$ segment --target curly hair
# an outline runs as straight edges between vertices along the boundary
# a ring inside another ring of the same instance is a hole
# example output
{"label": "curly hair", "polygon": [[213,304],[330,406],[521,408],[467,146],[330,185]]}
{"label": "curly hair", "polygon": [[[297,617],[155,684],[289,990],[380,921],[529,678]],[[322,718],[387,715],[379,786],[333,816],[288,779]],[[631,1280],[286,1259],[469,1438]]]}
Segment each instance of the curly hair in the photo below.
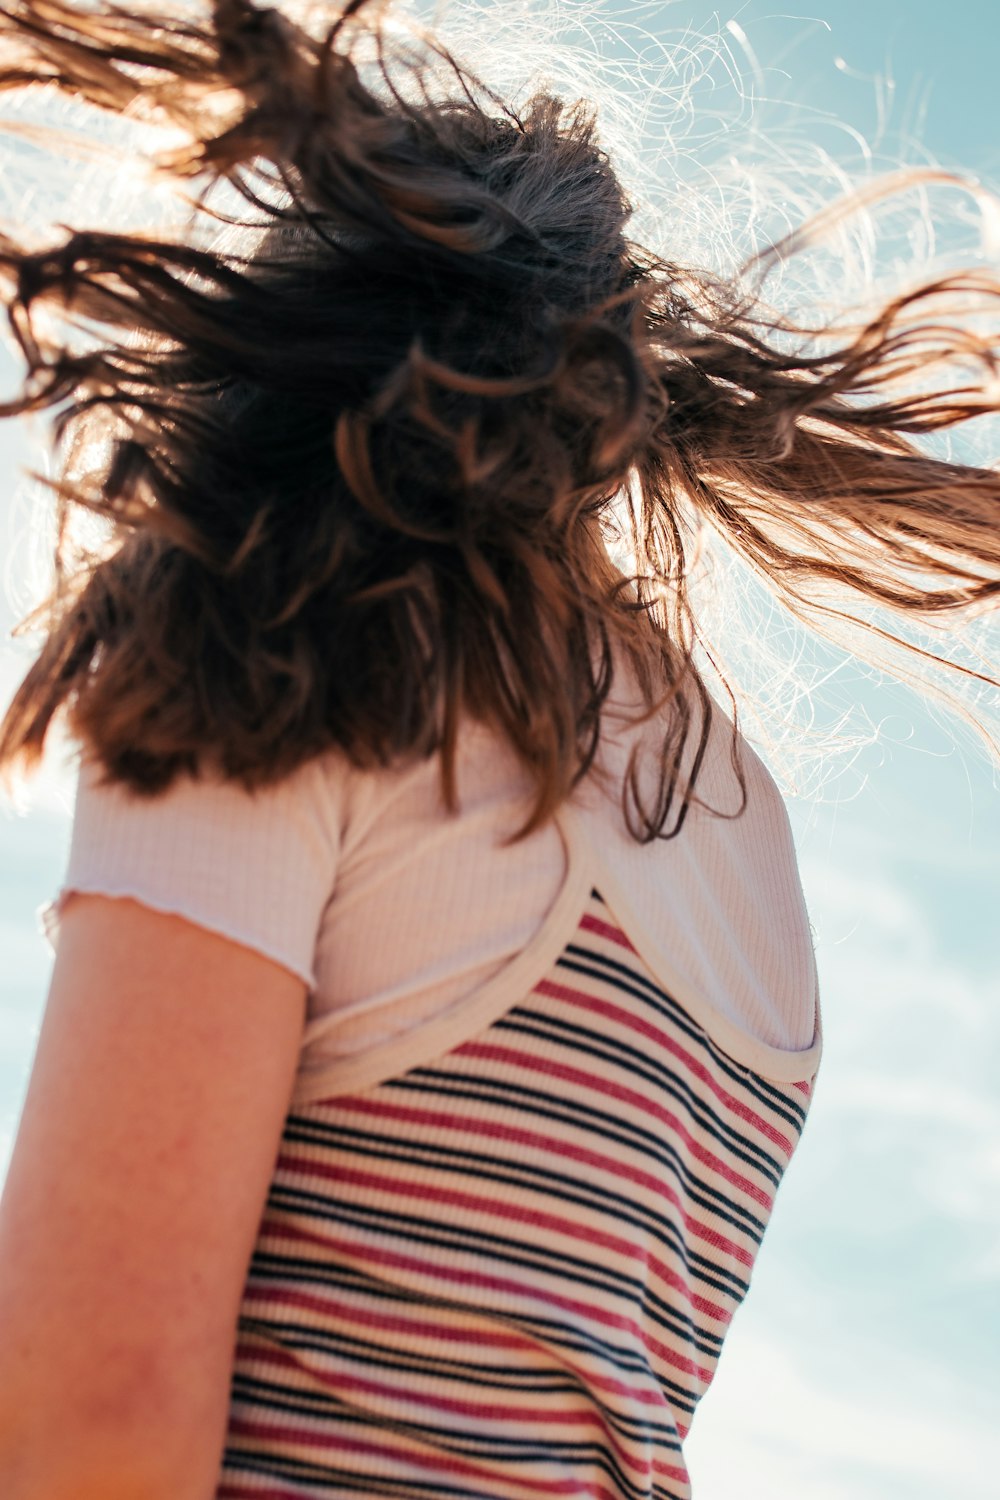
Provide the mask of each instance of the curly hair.
{"label": "curly hair", "polygon": [[[688,595],[691,523],[710,522],[792,611],[815,619],[825,585],[922,619],[984,607],[1000,590],[1000,475],[930,456],[910,439],[998,409],[990,382],[995,350],[941,316],[971,296],[995,306],[1000,283],[971,269],[921,286],[838,338],[767,317],[747,283],[675,266],[626,237],[631,208],[586,105],[536,93],[518,112],[431,38],[418,56],[389,39],[378,0],[336,4],[321,36],[250,0],[218,0],[204,22],[167,20],[137,5],[15,0],[0,10],[0,90],[48,85],[102,108],[179,127],[188,143],[156,158],[160,171],[209,184],[229,183],[261,216],[246,254],[135,233],[71,232],[55,247],[29,250],[0,234],[0,276],[28,377],[2,416],[56,407],[55,436],[72,438],[60,477],[56,585],[44,608],[46,637],[0,727],[0,765],[37,763],[57,711],[112,779],[150,796],[207,766],[253,789],[336,747],[360,767],[441,753],[445,797],[453,804],[456,739],[463,714],[495,725],[531,774],[537,800],[522,835],[544,822],[593,763],[617,661],[631,663],[647,716],[663,714],[662,776],[651,806],[641,801],[634,762],[622,794],[630,830],[640,840],[676,835],[692,800],[709,730],[708,693],[693,661],[697,631]],[[70,557],[66,516],[81,505],[110,522],[111,545],[85,562]],[[912,393],[907,377],[970,358],[984,371],[979,384]],[[100,345],[83,352],[35,326],[36,306],[100,329]],[[624,501],[635,575],[612,566],[603,535]],[[102,467],[74,476],[75,458],[95,431],[105,439]],[[698,736],[686,779],[679,770],[690,735]]]}

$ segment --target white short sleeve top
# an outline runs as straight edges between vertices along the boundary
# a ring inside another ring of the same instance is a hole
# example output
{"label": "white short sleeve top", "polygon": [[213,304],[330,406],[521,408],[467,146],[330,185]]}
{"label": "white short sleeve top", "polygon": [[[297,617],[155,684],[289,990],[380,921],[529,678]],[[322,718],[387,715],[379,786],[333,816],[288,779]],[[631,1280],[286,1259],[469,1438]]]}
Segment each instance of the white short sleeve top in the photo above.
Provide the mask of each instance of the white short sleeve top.
{"label": "white short sleeve top", "polygon": [[[458,1046],[520,1000],[544,974],[573,932],[592,889],[601,893],[656,978],[734,1059],[774,1079],[802,1078],[819,1062],[821,1036],[814,953],[788,818],[775,782],[745,739],[741,744],[749,804],[740,818],[717,817],[694,803],[678,836],[641,845],[629,834],[621,809],[622,775],[637,738],[644,749],[646,781],[656,773],[657,725],[630,726],[611,708],[595,767],[549,825],[517,843],[508,842],[532,806],[532,788],[521,765],[493,731],[470,722],[461,734],[457,765],[458,811],[444,806],[437,757],[402,769],[358,771],[337,752],[318,757],[278,784],[253,794],[220,780],[183,778],[158,798],[140,798],[119,786],[101,786],[92,764],[81,766],[68,867],[59,895],[41,914],[49,939],[57,944],[60,907],[71,890],[127,897],[193,921],[270,957],[304,979],[310,993],[292,1104],[359,1091]],[[731,762],[732,728],[717,705],[696,793],[709,807],[732,813],[740,803]]]}

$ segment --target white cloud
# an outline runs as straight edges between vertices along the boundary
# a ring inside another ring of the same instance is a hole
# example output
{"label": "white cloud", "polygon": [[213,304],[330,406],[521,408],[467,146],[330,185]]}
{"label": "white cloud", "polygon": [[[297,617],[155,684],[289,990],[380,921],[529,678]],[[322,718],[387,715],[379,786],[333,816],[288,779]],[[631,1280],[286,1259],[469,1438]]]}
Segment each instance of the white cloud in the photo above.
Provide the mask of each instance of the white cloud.
{"label": "white cloud", "polygon": [[[1000,996],[957,949],[944,953],[937,912],[888,864],[889,851],[871,846],[863,866],[808,855],[800,862],[816,936],[827,1047],[808,1132],[817,1134],[830,1178],[844,1177],[845,1200],[873,1211],[882,1233],[902,1233],[905,1225],[924,1225],[929,1238],[961,1242],[948,1270],[969,1281],[995,1280],[1000,1272],[1000,1107],[995,1080],[1000,1047]],[[873,1201],[889,1180],[892,1194]]]}
{"label": "white cloud", "polygon": [[940,951],[935,909],[921,903],[913,890],[872,849],[864,866],[859,869],[808,853],[800,858],[800,870],[815,934],[823,997],[839,1007],[836,1018],[839,1027],[846,1018],[853,1037],[859,1022],[869,1045],[884,1055],[881,1037],[876,1038],[876,1028],[892,1027],[898,1040],[916,1012],[933,1011],[942,1029],[939,1039],[947,1052],[956,1036],[967,1053],[971,1033],[978,1045],[1000,1045],[1000,995],[968,965]]}
{"label": "white cloud", "polygon": [[885,1071],[854,1069],[849,1076],[836,1079],[826,1090],[827,1102],[835,1101],[838,1109],[845,1112],[889,1114],[906,1126],[915,1123],[941,1129],[956,1129],[1000,1140],[1000,1102],[972,1094],[934,1075],[897,1077]]}
{"label": "white cloud", "polygon": [[819,1340],[810,1353],[792,1355],[784,1345],[736,1322],[718,1375],[695,1421],[687,1447],[697,1500],[783,1500],[806,1496],[811,1500],[884,1500],[896,1495],[922,1500],[961,1495],[964,1500],[993,1500],[995,1475],[1000,1471],[1000,1431],[990,1417],[988,1399],[925,1361],[875,1348],[853,1348],[850,1360],[830,1360]]}

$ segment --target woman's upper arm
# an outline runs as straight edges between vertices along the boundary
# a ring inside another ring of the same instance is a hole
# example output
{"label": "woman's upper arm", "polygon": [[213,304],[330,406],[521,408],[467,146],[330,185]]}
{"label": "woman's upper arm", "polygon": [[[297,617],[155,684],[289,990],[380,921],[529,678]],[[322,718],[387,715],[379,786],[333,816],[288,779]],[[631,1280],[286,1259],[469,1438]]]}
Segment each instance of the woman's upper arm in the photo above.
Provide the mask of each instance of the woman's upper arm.
{"label": "woman's upper arm", "polygon": [[64,904],[56,964],[0,1212],[0,1452],[17,1424],[15,1451],[29,1466],[55,1444],[75,1447],[79,1473],[91,1462],[86,1447],[145,1445],[151,1476],[164,1475],[164,1493],[201,1494],[221,1461],[239,1302],[293,1087],[304,1020],[305,984],[284,966],[215,932],[128,899],[72,894]]}

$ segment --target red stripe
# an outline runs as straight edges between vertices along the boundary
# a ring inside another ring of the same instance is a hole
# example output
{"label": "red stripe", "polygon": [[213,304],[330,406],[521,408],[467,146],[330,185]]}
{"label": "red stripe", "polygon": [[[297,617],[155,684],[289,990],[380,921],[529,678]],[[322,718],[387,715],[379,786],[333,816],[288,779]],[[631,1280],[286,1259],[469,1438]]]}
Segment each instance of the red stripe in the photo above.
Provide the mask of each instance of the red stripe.
{"label": "red stripe", "polygon": [[[382,1333],[433,1339],[442,1342],[469,1344],[471,1349],[478,1350],[485,1345],[499,1349],[537,1353],[537,1342],[521,1334],[504,1332],[488,1327],[472,1329],[467,1325],[457,1329],[425,1318],[410,1318],[381,1309],[365,1309],[327,1293],[309,1292],[265,1281],[259,1282],[249,1279],[244,1290],[243,1302],[272,1303],[276,1306],[293,1307],[321,1314],[339,1327],[346,1323],[360,1327],[373,1328]],[[450,1309],[441,1308],[441,1316],[445,1316]],[[294,1277],[296,1273],[289,1270],[289,1276]]]}
{"label": "red stripe", "polygon": [[308,1179],[328,1178],[339,1186],[355,1186],[384,1194],[393,1199],[409,1198],[421,1203],[429,1202],[479,1213],[500,1226],[515,1221],[562,1235],[569,1239],[613,1252],[627,1262],[634,1262],[634,1273],[640,1276],[644,1268],[650,1268],[688,1304],[718,1320],[726,1317],[721,1307],[693,1293],[684,1277],[646,1247],[632,1244],[629,1240],[558,1215],[506,1200],[499,1203],[494,1199],[466,1191],[439,1186],[412,1178],[319,1161],[282,1152],[277,1161],[281,1172],[298,1172]]}
{"label": "red stripe", "polygon": [[535,986],[535,992],[572,1002],[576,1006],[601,1015],[651,1040],[681,1062],[693,1076],[703,1083],[732,1114],[750,1124],[790,1157],[793,1147],[787,1136],[750,1106],[730,1093],[707,1068],[663,1028],[613,1002],[570,986],[543,979]]}
{"label": "red stripe", "polygon": [[754,1252],[723,1235],[714,1227],[691,1216],[678,1193],[665,1181],[642,1169],[593,1149],[577,1145],[522,1127],[515,1127],[505,1122],[460,1115],[443,1110],[397,1105],[382,1097],[369,1095],[344,1096],[335,1102],[345,1112],[418,1125],[440,1130],[453,1129],[464,1135],[498,1138],[510,1143],[538,1149],[559,1157],[603,1170],[613,1177],[627,1179],[669,1201],[677,1210],[686,1230],[748,1267],[753,1266]]}
{"label": "red stripe", "polygon": [[[615,943],[639,958],[638,951],[621,928],[617,927],[602,919],[585,913],[579,922],[579,928]],[[812,1079],[792,1081],[791,1086],[808,1095],[812,1089]]]}
{"label": "red stripe", "polygon": [[756,1183],[731,1167],[695,1140],[676,1115],[654,1100],[647,1098],[636,1090],[566,1064],[562,1064],[511,1047],[475,1041],[464,1044],[462,1050],[470,1057],[521,1066],[528,1073],[541,1073],[626,1103],[641,1113],[653,1116],[677,1134],[694,1157],[708,1166],[726,1181],[737,1187],[769,1211],[774,1197]]}
{"label": "red stripe", "polygon": [[[336,1444],[338,1460],[349,1455],[364,1455],[392,1461],[402,1459],[414,1468],[421,1468],[437,1474],[449,1474],[490,1481],[494,1485],[508,1479],[496,1469],[458,1456],[418,1449],[416,1440],[411,1440],[412,1447],[392,1449],[382,1442],[371,1442],[356,1437],[338,1435]],[[581,1495],[591,1500],[621,1500],[599,1480],[543,1479],[519,1466],[509,1479],[519,1496],[526,1489],[552,1495]],[[329,1447],[329,1437],[321,1431],[248,1420],[233,1415],[229,1430],[236,1435],[266,1442],[276,1439],[309,1447]],[[391,1480],[391,1471],[386,1477]]]}
{"label": "red stripe", "polygon": [[[432,1281],[457,1283],[464,1288],[476,1288],[519,1296],[522,1307],[535,1301],[581,1318],[584,1328],[589,1320],[630,1334],[642,1345],[659,1352],[672,1366],[707,1382],[710,1377],[707,1372],[655,1339],[632,1318],[554,1291],[537,1283],[524,1283],[512,1277],[496,1275],[466,1267],[451,1266],[440,1260],[430,1260],[357,1240],[350,1240],[333,1232],[332,1225],[322,1234],[295,1224],[265,1218],[261,1231],[276,1240],[320,1244],[364,1268],[368,1263],[416,1273]],[[726,1324],[731,1320],[733,1308],[719,1309],[715,1321]]]}
{"label": "red stripe", "polygon": [[[475,1351],[486,1347],[521,1352],[536,1359],[540,1349],[550,1350],[543,1340],[517,1332],[505,1333],[479,1322],[475,1327],[450,1328],[445,1324],[360,1308],[338,1298],[248,1280],[241,1302],[250,1308],[262,1306],[267,1309],[295,1308],[320,1314],[334,1327],[361,1327],[389,1334],[394,1333],[432,1339],[436,1343],[469,1343]],[[611,1394],[628,1398],[630,1402],[660,1407],[667,1418],[673,1421],[673,1414],[659,1387],[653,1390],[607,1376],[576,1363],[561,1349],[558,1355],[559,1369],[587,1386],[598,1388]],[[552,1371],[551,1360],[538,1368]],[[441,1308],[442,1318],[454,1309]],[[458,1315],[468,1316],[463,1309]]]}
{"label": "red stripe", "polygon": [[[504,1404],[497,1396],[481,1401],[465,1400],[418,1390],[410,1372],[395,1372],[406,1388],[342,1371],[322,1369],[310,1362],[307,1373],[316,1384],[336,1393],[353,1392],[376,1398],[371,1408],[354,1406],[355,1410],[392,1411],[394,1421],[406,1421],[399,1408],[399,1402],[443,1413],[453,1413],[484,1424],[476,1430],[485,1437],[490,1423],[503,1422],[513,1424],[512,1431],[523,1431],[526,1421],[539,1429],[581,1426],[588,1430],[597,1427],[625,1466],[637,1472],[645,1472],[648,1466],[630,1453],[601,1410],[588,1407],[578,1411],[568,1410],[542,1411],[535,1393],[526,1393],[527,1405]],[[302,1369],[302,1363],[286,1349],[271,1346],[262,1350],[238,1342],[236,1358],[252,1360],[254,1368]],[[288,1391],[298,1390],[299,1386],[287,1386]],[[584,1441],[567,1437],[562,1441]]]}
{"label": "red stripe", "polygon": [[590,932],[615,943],[636,955],[637,950],[622,930],[598,917],[585,912],[579,924],[580,929]]}

